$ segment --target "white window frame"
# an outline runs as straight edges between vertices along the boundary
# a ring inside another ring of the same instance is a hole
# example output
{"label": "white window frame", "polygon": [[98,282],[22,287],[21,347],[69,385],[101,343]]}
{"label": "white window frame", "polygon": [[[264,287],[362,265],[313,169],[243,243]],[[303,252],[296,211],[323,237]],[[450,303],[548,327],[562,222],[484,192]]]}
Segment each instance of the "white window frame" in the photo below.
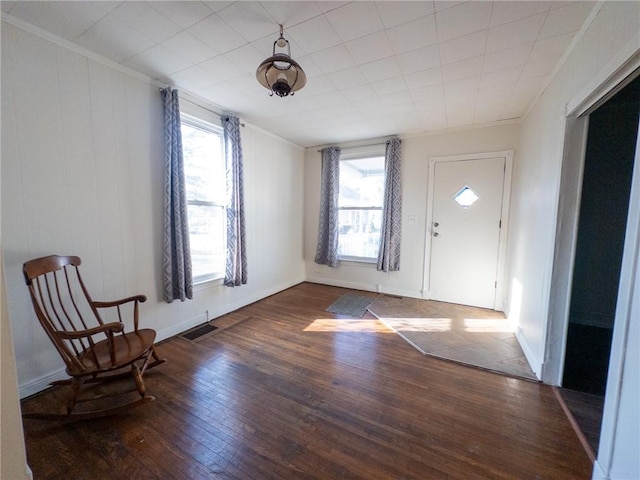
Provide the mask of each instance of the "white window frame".
{"label": "white window frame", "polygon": [[[205,120],[200,117],[205,115],[200,115],[196,116],[192,114],[181,111],[181,123],[186,125],[206,131],[219,136],[221,140],[221,154],[224,162],[224,143],[222,142],[223,130],[221,126],[211,122],[209,119]],[[224,264],[221,271],[208,272],[207,274],[192,277],[192,281],[194,286],[210,282],[221,282],[225,275]],[[223,203],[205,202],[207,206],[214,206],[223,208],[223,218],[226,218],[226,205]],[[195,202],[187,200],[187,206],[195,204],[202,205],[202,202]],[[226,236],[226,231],[222,230],[223,237]],[[226,256],[226,247],[223,256]],[[226,230],[226,224],[222,227]]]}
{"label": "white window frame", "polygon": [[[380,145],[374,145],[359,147],[351,147],[342,149],[340,157],[340,169],[342,172],[342,162],[354,160],[360,160],[370,158],[385,157],[385,144]],[[339,254],[338,258],[342,261],[370,264],[377,264],[377,258],[380,246],[378,242],[378,248],[374,257],[364,257]],[[383,205],[382,202],[379,207],[374,205],[353,207],[346,207],[338,206],[338,211],[355,210],[361,211],[370,210],[378,210],[382,213]],[[384,170],[384,161],[383,168]]]}

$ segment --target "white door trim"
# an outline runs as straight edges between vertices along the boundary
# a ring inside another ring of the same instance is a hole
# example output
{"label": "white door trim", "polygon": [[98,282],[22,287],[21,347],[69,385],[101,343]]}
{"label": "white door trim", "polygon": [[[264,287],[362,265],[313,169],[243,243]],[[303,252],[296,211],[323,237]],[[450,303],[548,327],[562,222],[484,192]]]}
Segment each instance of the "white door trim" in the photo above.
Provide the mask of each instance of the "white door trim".
{"label": "white door trim", "polygon": [[[620,90],[640,66],[640,50],[638,46],[639,34],[631,42],[579,93],[567,104],[565,141],[563,152],[562,175],[559,194],[556,240],[562,240],[556,244],[553,262],[545,350],[545,361],[541,378],[544,383],[561,385],[563,373],[571,282],[577,235],[577,223],[588,126],[588,114]],[[609,478],[615,446],[616,431],[621,420],[619,414],[626,347],[634,297],[633,288],[637,289],[640,278],[638,267],[640,252],[640,148],[636,147],[627,224],[620,277],[620,287],[617,301],[600,439],[593,475],[594,480]],[[636,144],[640,144],[640,132]],[[560,333],[562,340],[557,339]]]}
{"label": "white door trim", "polygon": [[567,105],[565,126],[561,177],[558,192],[557,224],[550,282],[544,365],[541,374],[542,381],[552,385],[561,385],[564,363],[566,335],[573,269],[573,260],[577,238],[577,219],[579,210],[588,128],[588,115],[600,105],[620,90],[629,81],[634,71],[640,68],[640,48],[630,42],[634,52],[628,52],[629,45],[623,51],[630,56],[622,62],[619,54],[596,77],[603,83],[597,84],[590,83],[589,88],[578,93]]}
{"label": "white door trim", "polygon": [[498,158],[505,158],[504,182],[501,212],[501,227],[499,235],[499,245],[496,292],[494,310],[503,310],[505,302],[505,292],[504,277],[506,262],[509,210],[513,161],[513,150],[448,156],[437,156],[428,158],[427,215],[426,221],[423,275],[422,298],[431,299],[429,272],[432,242],[432,234],[434,195],[435,167],[437,163],[444,162]]}

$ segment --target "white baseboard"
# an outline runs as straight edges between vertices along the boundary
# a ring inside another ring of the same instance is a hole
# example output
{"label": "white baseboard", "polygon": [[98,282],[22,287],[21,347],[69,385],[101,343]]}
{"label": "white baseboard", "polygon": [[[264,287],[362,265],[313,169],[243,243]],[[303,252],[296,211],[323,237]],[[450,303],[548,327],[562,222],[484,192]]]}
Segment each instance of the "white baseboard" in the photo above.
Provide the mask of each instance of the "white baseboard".
{"label": "white baseboard", "polygon": [[592,480],[610,480],[610,476],[602,469],[602,467],[598,461],[597,460],[594,462],[593,469]]}
{"label": "white baseboard", "polygon": [[361,283],[351,282],[315,276],[306,276],[306,281],[308,282],[339,287],[372,292],[378,292],[375,285]]}
{"label": "white baseboard", "polygon": [[[209,310],[210,317],[209,319],[203,314],[185,321],[181,322],[170,327],[157,332],[156,339],[160,341],[170,338],[214,318],[224,315],[274,294],[287,289],[305,281],[302,276],[296,280],[267,288],[253,295],[246,297],[239,301],[222,306],[214,310]],[[62,380],[69,378],[64,369],[62,368],[33,380],[19,386],[19,392],[20,400],[40,392],[48,388],[53,381]]]}
{"label": "white baseboard", "polygon": [[394,288],[383,287],[380,292],[388,295],[392,295],[396,296],[414,298],[419,299],[423,299],[421,292],[418,290],[415,291],[411,290],[398,289]]}
{"label": "white baseboard", "polygon": [[69,378],[64,368],[60,369],[38,378],[19,386],[19,392],[20,400],[40,392],[49,387],[51,382],[62,380]]}
{"label": "white baseboard", "polygon": [[516,338],[518,341],[527,360],[538,380],[541,380],[542,376],[542,364],[539,360],[533,353],[529,345],[520,328],[517,328],[515,334]]}
{"label": "white baseboard", "polygon": [[365,291],[415,298],[422,298],[422,293],[418,290],[415,291],[411,290],[398,289],[385,287],[380,287],[375,284],[371,284],[352,282],[310,275],[305,278],[307,282],[320,284]]}
{"label": "white baseboard", "polygon": [[207,321],[206,315],[202,314],[188,320],[175,324],[170,327],[157,332],[156,335],[156,341],[159,342],[177,335],[196,326],[203,324]]}

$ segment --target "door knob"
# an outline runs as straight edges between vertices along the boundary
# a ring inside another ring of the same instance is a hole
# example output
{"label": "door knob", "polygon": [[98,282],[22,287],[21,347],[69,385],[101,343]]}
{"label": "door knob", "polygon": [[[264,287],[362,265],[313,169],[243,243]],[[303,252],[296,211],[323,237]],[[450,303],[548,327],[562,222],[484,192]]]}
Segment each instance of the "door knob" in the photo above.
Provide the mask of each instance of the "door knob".
{"label": "door knob", "polygon": [[433,235],[434,237],[438,237],[439,235],[439,233],[438,232],[434,232]]}
{"label": "door knob", "polygon": [[437,223],[436,221],[434,224],[434,227],[438,227],[439,225],[438,221]]}

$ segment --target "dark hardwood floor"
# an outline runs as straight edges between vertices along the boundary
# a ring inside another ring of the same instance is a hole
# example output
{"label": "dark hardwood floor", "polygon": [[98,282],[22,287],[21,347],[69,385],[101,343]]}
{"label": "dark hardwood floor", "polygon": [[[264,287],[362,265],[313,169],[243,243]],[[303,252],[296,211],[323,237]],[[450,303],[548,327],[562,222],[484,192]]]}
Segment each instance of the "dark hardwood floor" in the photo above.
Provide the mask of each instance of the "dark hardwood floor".
{"label": "dark hardwood floor", "polygon": [[572,390],[564,388],[558,388],[557,390],[576,424],[575,426],[579,431],[579,435],[583,435],[586,442],[591,450],[588,454],[595,460],[598,451],[604,404],[604,396],[591,394]]}
{"label": "dark hardwood floor", "polygon": [[[424,356],[374,318],[342,319],[324,310],[348,290],[305,283],[236,311],[220,321],[239,320],[236,324],[194,343],[178,336],[161,343],[157,349],[169,361],[145,374],[147,391],[158,399],[122,415],[91,421],[63,424],[24,419],[28,460],[36,479],[384,479],[590,479],[592,465],[550,387]],[[64,392],[58,386],[23,402],[23,412],[58,408]]]}

